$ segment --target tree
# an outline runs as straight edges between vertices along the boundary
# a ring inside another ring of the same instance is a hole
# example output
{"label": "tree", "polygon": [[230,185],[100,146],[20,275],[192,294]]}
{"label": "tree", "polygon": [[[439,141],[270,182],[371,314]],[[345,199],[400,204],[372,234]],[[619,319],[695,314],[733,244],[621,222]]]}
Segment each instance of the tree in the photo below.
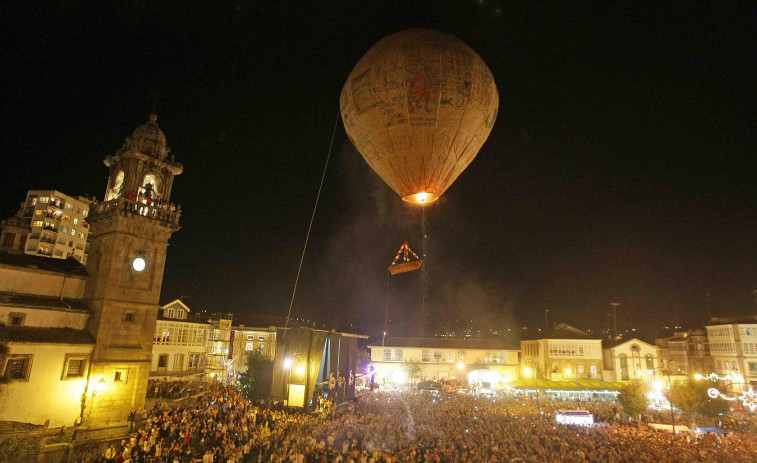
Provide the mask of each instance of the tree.
{"label": "tree", "polygon": [[717,382],[708,379],[696,380],[691,379],[688,383],[681,385],[674,385],[671,392],[674,404],[685,413],[693,417],[700,416],[715,418],[721,416],[727,416],[730,412],[730,403],[721,399],[713,399],[708,396],[708,389],[717,387]]}
{"label": "tree", "polygon": [[403,362],[402,367],[406,374],[410,383],[414,382],[414,380],[419,374],[421,369],[416,361],[411,360],[409,361]]}
{"label": "tree", "polygon": [[260,351],[254,351],[247,356],[247,371],[239,377],[240,388],[244,395],[250,400],[254,402],[270,398],[270,393],[273,375],[273,361],[269,359]]}
{"label": "tree", "polygon": [[644,383],[640,381],[632,381],[623,387],[620,395],[618,399],[625,413],[631,417],[636,417],[640,422],[641,414],[647,410],[649,403],[647,396],[646,387]]}

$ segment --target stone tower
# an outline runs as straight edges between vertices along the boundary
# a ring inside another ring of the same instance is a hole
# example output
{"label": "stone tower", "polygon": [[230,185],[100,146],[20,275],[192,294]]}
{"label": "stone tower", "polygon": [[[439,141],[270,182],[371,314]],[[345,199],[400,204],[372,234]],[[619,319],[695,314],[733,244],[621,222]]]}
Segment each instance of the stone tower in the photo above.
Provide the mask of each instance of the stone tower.
{"label": "stone tower", "polygon": [[89,427],[126,422],[131,407],[138,409],[144,405],[154,335],[168,242],[172,234],[179,229],[180,209],[169,201],[174,177],[182,172],[183,166],[173,160],[164,134],[157,124],[157,116],[151,114],[147,122],[137,127],[115,155],[106,157],[104,162],[109,168],[109,180],[104,202],[93,204],[90,210],[91,241],[87,269],[90,277],[86,287],[86,298],[93,312],[87,327],[96,339],[92,360],[83,424]]}

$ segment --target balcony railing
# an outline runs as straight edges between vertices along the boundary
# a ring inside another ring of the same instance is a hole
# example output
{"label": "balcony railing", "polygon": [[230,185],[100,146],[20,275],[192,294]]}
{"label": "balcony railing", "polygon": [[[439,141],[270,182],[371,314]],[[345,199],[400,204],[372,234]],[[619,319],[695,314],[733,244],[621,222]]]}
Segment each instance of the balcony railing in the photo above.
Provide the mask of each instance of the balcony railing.
{"label": "balcony railing", "polygon": [[122,197],[97,204],[92,207],[90,216],[97,216],[117,212],[138,215],[172,225],[178,225],[181,213],[180,206],[176,206],[172,203],[165,203],[160,206],[151,205],[146,203],[145,200],[137,201]]}

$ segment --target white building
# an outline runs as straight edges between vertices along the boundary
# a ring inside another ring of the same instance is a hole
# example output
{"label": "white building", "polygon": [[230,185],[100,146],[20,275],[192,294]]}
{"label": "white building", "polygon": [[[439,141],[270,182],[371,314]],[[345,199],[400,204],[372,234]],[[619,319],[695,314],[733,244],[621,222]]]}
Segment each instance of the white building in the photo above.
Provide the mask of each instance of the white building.
{"label": "white building", "polygon": [[637,380],[651,380],[655,374],[660,375],[660,364],[659,351],[656,346],[634,338],[629,340],[603,341],[603,380],[615,382]]}
{"label": "white building", "polygon": [[15,219],[25,227],[26,231],[21,230],[17,227],[4,227],[3,235],[0,239],[3,248],[19,249],[28,254],[38,255],[60,259],[72,257],[83,264],[87,262],[88,253],[89,225],[87,221],[91,201],[83,197],[74,198],[54,190],[30,190]]}
{"label": "white building", "polygon": [[[711,319],[706,327],[710,345],[710,353],[713,359],[715,373],[721,377],[730,377],[733,390],[741,390],[747,387],[757,387],[757,317],[720,317]],[[710,372],[702,372],[705,376]]]}
{"label": "white building", "polygon": [[168,378],[204,376],[206,367],[206,354],[212,326],[209,320],[191,315],[189,307],[177,299],[161,307],[157,317],[150,372],[150,378]]}
{"label": "white building", "polygon": [[[420,381],[445,379],[457,379],[459,383],[467,384],[471,374],[477,377],[483,375],[489,378],[492,383],[507,383],[518,378],[519,362],[519,350],[515,347],[498,340],[459,338],[386,338],[383,343],[369,344],[371,363],[375,373],[375,380],[382,384],[400,384]],[[418,366],[417,376],[412,378],[408,377],[408,365]]]}
{"label": "white building", "polygon": [[522,366],[536,372],[539,378],[554,380],[601,380],[603,363],[601,339],[593,339],[583,331],[566,324],[559,324],[551,331],[544,334],[542,338],[521,341]]}
{"label": "white building", "polygon": [[95,338],[85,329],[91,312],[83,300],[87,274],[83,267],[72,261],[51,260],[23,254],[0,253],[0,344],[6,348],[0,351],[0,375],[6,384],[0,385],[0,421],[22,421],[34,424],[48,423],[50,427],[73,426],[81,416],[81,396],[88,390],[94,392],[94,385],[88,384],[91,355],[95,346]]}

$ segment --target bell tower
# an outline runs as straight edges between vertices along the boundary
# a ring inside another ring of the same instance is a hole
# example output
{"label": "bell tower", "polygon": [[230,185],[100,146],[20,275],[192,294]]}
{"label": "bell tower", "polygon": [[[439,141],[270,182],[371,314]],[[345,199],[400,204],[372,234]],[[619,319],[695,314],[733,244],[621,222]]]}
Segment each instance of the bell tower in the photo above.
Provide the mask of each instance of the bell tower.
{"label": "bell tower", "polygon": [[172,157],[163,132],[158,126],[156,114],[151,114],[147,122],[137,127],[116,154],[105,158],[104,163],[109,169],[109,179],[104,201],[91,207],[89,217],[91,240],[87,270],[90,276],[86,289],[86,297],[93,311],[87,327],[96,339],[82,424],[88,427],[120,423],[125,423],[130,409],[144,406],[154,335],[168,242],[172,234],[179,230],[180,208],[170,202],[173,178],[183,172],[183,166]]}

